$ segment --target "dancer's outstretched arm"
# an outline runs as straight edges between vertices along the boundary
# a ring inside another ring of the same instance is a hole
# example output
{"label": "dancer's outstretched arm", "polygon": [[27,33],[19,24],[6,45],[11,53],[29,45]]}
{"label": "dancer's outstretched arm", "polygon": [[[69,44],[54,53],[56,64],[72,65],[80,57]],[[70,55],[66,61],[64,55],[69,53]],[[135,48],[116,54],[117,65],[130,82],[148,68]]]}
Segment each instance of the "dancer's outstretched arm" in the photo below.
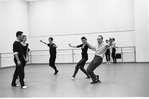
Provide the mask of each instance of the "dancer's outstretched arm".
{"label": "dancer's outstretched arm", "polygon": [[90,50],[96,51],[95,47],[94,47],[87,42],[85,43],[92,49]]}
{"label": "dancer's outstretched arm", "polygon": [[73,48],[77,48],[77,46],[72,46],[70,43],[69,46]]}
{"label": "dancer's outstretched arm", "polygon": [[42,41],[42,40],[39,41],[46,45],[49,45],[47,43]]}

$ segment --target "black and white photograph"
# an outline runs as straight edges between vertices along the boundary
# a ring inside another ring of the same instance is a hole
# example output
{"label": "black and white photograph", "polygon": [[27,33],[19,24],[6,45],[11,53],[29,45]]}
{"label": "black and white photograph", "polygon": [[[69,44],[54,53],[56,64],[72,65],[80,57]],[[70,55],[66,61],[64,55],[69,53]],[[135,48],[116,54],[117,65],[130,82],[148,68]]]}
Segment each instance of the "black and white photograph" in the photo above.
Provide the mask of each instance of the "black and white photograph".
{"label": "black and white photograph", "polygon": [[122,98],[136,98],[149,97],[149,0],[0,0],[0,98],[103,98],[108,97],[113,98],[117,97]]}

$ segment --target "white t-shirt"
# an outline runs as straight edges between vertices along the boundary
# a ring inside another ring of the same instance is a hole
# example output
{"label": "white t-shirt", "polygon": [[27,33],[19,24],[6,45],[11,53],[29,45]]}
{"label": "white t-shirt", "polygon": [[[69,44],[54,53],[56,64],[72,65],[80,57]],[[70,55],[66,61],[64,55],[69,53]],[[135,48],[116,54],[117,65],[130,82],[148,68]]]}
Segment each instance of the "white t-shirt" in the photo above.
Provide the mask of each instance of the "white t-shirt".
{"label": "white t-shirt", "polygon": [[115,48],[116,47],[116,43],[114,42],[112,42],[112,46],[110,47]]}
{"label": "white t-shirt", "polygon": [[109,44],[105,44],[104,42],[99,45],[98,43],[94,48],[97,49],[95,51],[95,55],[99,56],[103,58],[106,52],[107,48],[108,49],[107,45]]}

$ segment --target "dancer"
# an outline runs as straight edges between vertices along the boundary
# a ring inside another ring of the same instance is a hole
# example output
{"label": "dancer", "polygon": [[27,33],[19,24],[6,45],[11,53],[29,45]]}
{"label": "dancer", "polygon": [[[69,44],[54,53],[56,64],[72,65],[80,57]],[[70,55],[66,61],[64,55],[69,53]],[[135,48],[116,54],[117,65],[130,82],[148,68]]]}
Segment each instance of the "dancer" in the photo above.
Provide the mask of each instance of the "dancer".
{"label": "dancer", "polygon": [[87,69],[88,74],[89,74],[92,79],[91,85],[92,84],[94,84],[99,82],[100,84],[101,82],[99,79],[99,75],[95,75],[94,72],[94,71],[102,62],[104,55],[106,51],[110,46],[111,43],[109,43],[109,45],[104,43],[103,40],[102,34],[101,36],[100,34],[97,38],[97,42],[98,42],[96,47],[91,46],[88,42],[87,44],[94,52],[95,50],[95,54],[94,58],[89,65]]}
{"label": "dancer", "polygon": [[57,46],[53,43],[53,38],[51,37],[49,37],[48,41],[49,39],[49,43],[46,43],[41,40],[39,41],[41,42],[49,47],[50,58],[49,59],[49,66],[51,66],[55,71],[54,75],[56,75],[59,71],[58,72],[56,65],[55,67],[56,54],[57,53],[56,50]]}
{"label": "dancer", "polygon": [[[22,37],[22,42],[21,43],[23,47],[23,52],[24,56],[26,63],[25,61],[22,65],[23,67],[23,71],[25,67],[27,62],[29,62],[29,52],[30,48],[29,50],[28,45],[30,44],[26,43],[27,39],[27,37],[28,36],[24,35]],[[25,73],[23,73],[23,78],[25,83]]]}
{"label": "dancer", "polygon": [[88,77],[86,78],[90,78],[90,77],[87,72],[84,68],[85,64],[88,59],[88,53],[87,52],[89,47],[88,46],[86,43],[87,39],[84,37],[81,38],[82,43],[83,44],[81,44],[77,46],[71,46],[71,44],[69,44],[70,47],[77,48],[81,47],[82,51],[82,58],[77,64],[75,68],[74,75],[73,73],[72,79],[75,79],[75,77],[79,69]]}
{"label": "dancer", "polygon": [[[107,64],[111,64],[110,61],[110,48],[108,48],[105,54],[106,58]],[[106,43],[109,44],[109,40],[106,40]]]}
{"label": "dancer", "polygon": [[116,47],[115,38],[113,38],[112,41],[112,47],[111,45],[112,49],[112,54],[113,64],[116,64],[117,63],[116,56]]}
{"label": "dancer", "polygon": [[13,45],[14,60],[14,61],[16,65],[15,71],[13,77],[12,81],[11,86],[15,87],[20,86],[16,84],[16,80],[19,75],[19,78],[21,86],[22,89],[26,89],[27,87],[25,85],[23,78],[24,71],[22,63],[23,65],[25,61],[25,59],[23,53],[23,46],[21,45],[21,41],[23,32],[21,31],[17,31],[16,35],[17,39],[18,40],[14,42]]}

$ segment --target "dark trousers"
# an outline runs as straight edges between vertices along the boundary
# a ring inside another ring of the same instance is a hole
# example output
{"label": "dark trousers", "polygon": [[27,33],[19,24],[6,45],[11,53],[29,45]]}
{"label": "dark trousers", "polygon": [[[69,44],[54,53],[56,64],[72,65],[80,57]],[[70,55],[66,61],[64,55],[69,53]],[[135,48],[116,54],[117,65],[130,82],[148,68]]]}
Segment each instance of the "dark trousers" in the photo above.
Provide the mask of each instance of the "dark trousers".
{"label": "dark trousers", "polygon": [[[24,61],[22,62],[23,70],[23,80],[25,77],[25,71],[26,61]],[[18,79],[18,78],[17,77],[17,79]]]}
{"label": "dark trousers", "polygon": [[56,55],[51,55],[49,59],[49,66],[50,66],[56,71],[58,71],[55,65]]}
{"label": "dark trousers", "polygon": [[116,56],[116,49],[114,47],[112,50],[112,55],[113,63],[117,63]]}
{"label": "dark trousers", "polygon": [[111,50],[107,49],[106,54],[105,52],[107,62],[111,61],[110,60],[110,51]]}
{"label": "dark trousers", "polygon": [[22,65],[23,67],[23,80],[25,77],[25,71],[26,61],[23,61]]}
{"label": "dark trousers", "polygon": [[85,64],[87,60],[86,58],[82,58],[77,64],[75,68],[74,75],[73,73],[73,77],[75,77],[79,69],[85,74],[86,74],[87,77],[89,77],[89,76],[87,72],[84,68]]}
{"label": "dark trousers", "polygon": [[99,56],[95,55],[94,58],[89,65],[87,69],[88,74],[89,74],[92,79],[92,80],[94,83],[97,79],[95,73],[94,75],[94,70],[101,64],[103,59]]}
{"label": "dark trousers", "polygon": [[25,85],[24,82],[23,77],[24,73],[24,69],[22,64],[26,61],[22,60],[24,61],[21,61],[21,65],[19,65],[17,64],[17,60],[15,58],[14,61],[16,65],[16,66],[13,77],[11,85],[14,85],[15,87],[16,83],[16,78],[17,80],[18,76],[20,81],[21,87]]}

